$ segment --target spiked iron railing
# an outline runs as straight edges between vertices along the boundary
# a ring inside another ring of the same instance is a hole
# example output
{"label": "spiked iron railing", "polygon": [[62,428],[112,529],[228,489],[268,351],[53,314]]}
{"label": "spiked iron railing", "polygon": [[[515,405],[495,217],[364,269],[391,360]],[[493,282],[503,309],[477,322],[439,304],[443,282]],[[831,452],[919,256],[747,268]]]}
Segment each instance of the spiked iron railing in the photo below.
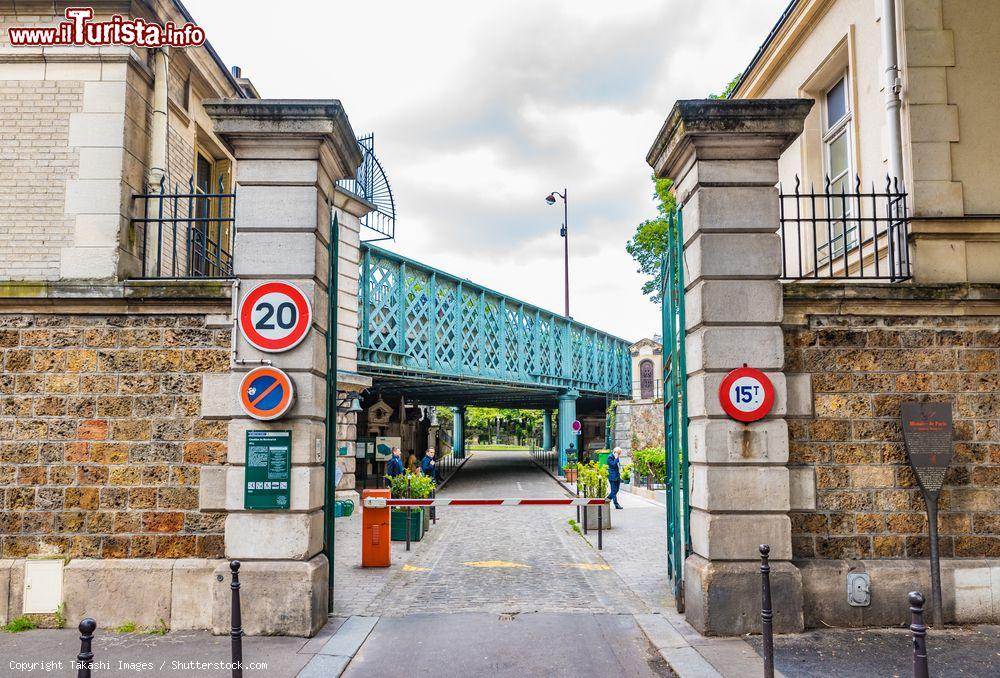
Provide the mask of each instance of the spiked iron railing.
{"label": "spiked iron railing", "polygon": [[362,243],[359,360],[364,369],[400,374],[421,374],[432,373],[457,379],[484,380],[527,386],[573,388],[583,393],[629,397],[632,381],[629,342],[520,301],[369,244]]}
{"label": "spiked iron railing", "polygon": [[864,191],[858,176],[853,191],[835,190],[827,177],[822,191],[804,191],[797,176],[793,191],[787,194],[779,184],[780,208],[780,233],[782,245],[782,278],[789,280],[830,279],[862,279],[896,281],[906,280],[911,276],[908,243],[907,195],[898,180],[886,179],[885,189],[879,192],[873,184],[870,191]]}

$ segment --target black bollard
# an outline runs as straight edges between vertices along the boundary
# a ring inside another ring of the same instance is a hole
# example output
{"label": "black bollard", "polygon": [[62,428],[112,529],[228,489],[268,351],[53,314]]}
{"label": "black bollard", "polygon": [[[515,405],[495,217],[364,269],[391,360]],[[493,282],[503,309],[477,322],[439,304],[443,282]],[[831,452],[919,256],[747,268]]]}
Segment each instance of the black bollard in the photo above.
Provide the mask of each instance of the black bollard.
{"label": "black bollard", "polygon": [[915,591],[908,594],[908,600],[910,604],[911,618],[910,630],[912,635],[913,651],[913,678],[929,678],[929,672],[926,641],[926,627],[923,621],[923,608],[925,601],[924,596],[920,593]]}
{"label": "black bollard", "polygon": [[231,586],[232,596],[231,619],[231,644],[232,678],[242,678],[242,642],[243,632],[241,614],[240,587],[239,574],[240,562],[236,560],[231,560],[230,565],[232,576]]}
{"label": "black bollard", "polygon": [[89,617],[83,619],[79,625],[81,646],[80,651],[77,657],[78,667],[78,671],[77,678],[91,678],[91,666],[93,659],[92,644],[94,631],[96,630],[97,625],[96,621]]}
{"label": "black bollard", "polygon": [[603,511],[604,503],[598,505],[598,550],[603,550]]}
{"label": "black bollard", "polygon": [[760,568],[762,585],[762,601],[761,612],[764,670],[764,678],[774,678],[774,671],[773,629],[772,624],[773,617],[769,576],[770,570],[768,559],[770,548],[765,544],[759,547],[761,558]]}
{"label": "black bollard", "polygon": [[[406,506],[406,522],[405,526],[406,532],[406,551],[410,551],[411,547],[410,537],[411,529],[411,506]],[[407,479],[406,493],[408,500],[411,496],[410,487],[410,479],[408,476]]]}

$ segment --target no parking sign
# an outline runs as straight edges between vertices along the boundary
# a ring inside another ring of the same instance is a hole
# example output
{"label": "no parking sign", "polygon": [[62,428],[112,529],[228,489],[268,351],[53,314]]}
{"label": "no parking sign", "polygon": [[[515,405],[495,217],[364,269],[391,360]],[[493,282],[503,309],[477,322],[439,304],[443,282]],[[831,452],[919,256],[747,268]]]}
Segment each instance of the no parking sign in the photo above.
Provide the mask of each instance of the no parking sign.
{"label": "no parking sign", "polygon": [[730,371],[720,384],[719,397],[722,407],[730,417],[744,423],[756,421],[763,418],[770,412],[775,397],[773,384],[763,372],[755,368],[743,367]]}
{"label": "no parking sign", "polygon": [[283,281],[268,281],[254,288],[246,295],[240,304],[238,316],[241,333],[250,344],[262,351],[274,353],[290,350],[299,344],[305,337],[312,323],[312,311],[309,299],[296,285]]}
{"label": "no parking sign", "polygon": [[252,418],[264,421],[274,420],[285,414],[294,402],[294,390],[292,382],[288,375],[281,370],[270,366],[257,368],[247,373],[241,382],[239,393],[241,405],[246,413]]}

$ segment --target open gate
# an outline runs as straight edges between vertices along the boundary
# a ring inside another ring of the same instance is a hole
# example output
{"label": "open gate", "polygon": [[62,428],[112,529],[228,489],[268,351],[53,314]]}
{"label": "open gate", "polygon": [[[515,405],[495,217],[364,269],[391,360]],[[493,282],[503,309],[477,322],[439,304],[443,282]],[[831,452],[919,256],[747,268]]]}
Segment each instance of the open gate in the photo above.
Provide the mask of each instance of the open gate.
{"label": "open gate", "polygon": [[663,257],[661,271],[662,329],[664,357],[663,365],[664,405],[664,447],[666,455],[666,490],[668,569],[678,611],[684,612],[684,590],[683,586],[684,562],[690,550],[688,479],[687,394],[686,381],[683,246],[682,211],[678,210],[668,216],[667,244]]}

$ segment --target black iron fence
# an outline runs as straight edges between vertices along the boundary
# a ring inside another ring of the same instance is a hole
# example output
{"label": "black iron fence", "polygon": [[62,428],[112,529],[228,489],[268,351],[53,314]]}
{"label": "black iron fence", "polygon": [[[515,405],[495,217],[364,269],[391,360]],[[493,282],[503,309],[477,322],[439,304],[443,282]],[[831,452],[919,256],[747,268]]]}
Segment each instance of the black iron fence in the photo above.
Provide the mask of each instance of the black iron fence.
{"label": "black iron fence", "polygon": [[779,184],[780,206],[780,233],[782,245],[782,278],[790,280],[826,279],[865,279],[901,281],[911,277],[908,238],[907,194],[897,179],[886,179],[884,190],[878,191],[873,183],[870,190],[864,190],[859,177],[855,177],[854,189],[848,192],[846,180],[832,184],[828,177],[819,192],[812,187],[806,192],[797,176],[794,191],[786,193]]}
{"label": "black iron fence", "polygon": [[146,192],[133,195],[133,228],[139,241],[143,278],[227,278],[233,275],[232,247],[234,232],[235,193],[226,191],[225,176],[220,176],[214,193],[197,187],[194,176],[185,184],[168,181],[165,176],[158,184],[147,187]]}
{"label": "black iron fence", "polygon": [[562,470],[559,467],[559,453],[553,449],[543,450],[532,441],[529,451],[532,458],[537,464],[546,470],[553,476],[559,476]]}

